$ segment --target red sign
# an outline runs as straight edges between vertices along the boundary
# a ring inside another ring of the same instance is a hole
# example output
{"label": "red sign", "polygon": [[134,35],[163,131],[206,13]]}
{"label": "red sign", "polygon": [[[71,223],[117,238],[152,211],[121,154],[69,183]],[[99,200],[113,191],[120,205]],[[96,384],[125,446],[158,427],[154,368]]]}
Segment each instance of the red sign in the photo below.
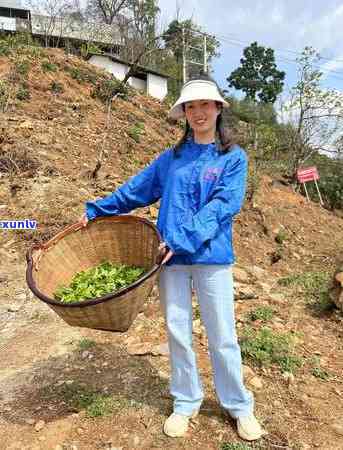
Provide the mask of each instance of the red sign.
{"label": "red sign", "polygon": [[300,169],[297,170],[297,177],[299,182],[302,183],[309,181],[315,181],[319,179],[319,175],[316,167],[312,166],[314,167],[311,167]]}

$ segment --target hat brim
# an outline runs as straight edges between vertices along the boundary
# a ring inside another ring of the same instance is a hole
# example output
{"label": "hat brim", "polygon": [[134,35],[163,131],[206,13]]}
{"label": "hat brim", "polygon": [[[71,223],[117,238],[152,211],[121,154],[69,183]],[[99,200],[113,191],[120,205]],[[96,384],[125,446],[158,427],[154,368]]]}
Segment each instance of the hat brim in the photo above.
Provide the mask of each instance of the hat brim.
{"label": "hat brim", "polygon": [[187,82],[183,89],[179,98],[172,107],[169,112],[168,116],[174,119],[179,119],[185,116],[184,110],[182,106],[184,103],[197,100],[212,100],[221,103],[223,107],[229,107],[228,102],[221,96],[219,91],[217,87],[214,83],[201,80]]}

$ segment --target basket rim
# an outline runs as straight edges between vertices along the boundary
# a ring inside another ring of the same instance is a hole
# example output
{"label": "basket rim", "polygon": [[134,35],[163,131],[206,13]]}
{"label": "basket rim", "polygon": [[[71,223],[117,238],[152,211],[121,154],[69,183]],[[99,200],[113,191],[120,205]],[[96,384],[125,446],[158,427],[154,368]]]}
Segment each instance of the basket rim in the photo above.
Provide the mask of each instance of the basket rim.
{"label": "basket rim", "polygon": [[[60,240],[67,235],[80,230],[81,227],[79,222],[77,222],[64,228],[57,234],[45,243],[41,244],[35,244],[29,248],[26,254],[27,265],[26,274],[26,281],[30,289],[34,294],[34,295],[47,304],[64,308],[86,307],[106,302],[113,299],[118,299],[137,287],[160,270],[162,266],[161,262],[155,263],[153,267],[141,277],[127,287],[113,293],[110,293],[98,298],[71,303],[63,303],[55,300],[42,293],[38,288],[33,278],[34,262],[33,257],[33,253],[35,250],[42,251],[46,251]],[[112,216],[102,216],[94,219],[90,222],[111,221],[115,222],[124,221],[135,221],[142,222],[149,226],[157,235],[159,242],[162,242],[160,234],[156,226],[147,219],[135,215],[127,214]]]}

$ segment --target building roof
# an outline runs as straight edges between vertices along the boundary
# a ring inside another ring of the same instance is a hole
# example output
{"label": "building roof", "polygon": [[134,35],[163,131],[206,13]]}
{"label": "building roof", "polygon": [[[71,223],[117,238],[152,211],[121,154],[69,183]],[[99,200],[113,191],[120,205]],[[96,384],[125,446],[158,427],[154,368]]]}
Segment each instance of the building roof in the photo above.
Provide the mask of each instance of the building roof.
{"label": "building roof", "polygon": [[0,7],[13,9],[24,10],[26,11],[30,9],[23,7],[20,0],[0,0]]}
{"label": "building roof", "polygon": [[[128,66],[132,68],[133,64],[121,59],[114,55],[109,53],[100,53],[92,52],[89,54],[89,58],[92,56],[100,56],[107,57],[113,61],[116,62],[127,65]],[[138,74],[139,72],[144,73],[150,73],[154,75],[168,79],[170,76],[143,66],[139,65],[136,66],[136,67]]]}

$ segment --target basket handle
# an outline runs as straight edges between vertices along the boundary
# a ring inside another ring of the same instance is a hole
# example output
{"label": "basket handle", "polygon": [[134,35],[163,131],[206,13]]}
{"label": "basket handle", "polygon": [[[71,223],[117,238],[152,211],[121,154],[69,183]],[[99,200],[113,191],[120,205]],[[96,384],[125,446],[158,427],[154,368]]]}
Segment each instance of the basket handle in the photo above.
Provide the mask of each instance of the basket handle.
{"label": "basket handle", "polygon": [[[38,267],[40,259],[44,250],[44,244],[36,244],[29,248],[29,249],[26,254],[26,260],[29,267],[34,267],[35,270],[38,271]],[[35,251],[38,252],[34,254]]]}
{"label": "basket handle", "polygon": [[42,256],[43,252],[47,250],[56,243],[67,234],[71,231],[77,231],[85,226],[81,221],[76,223],[75,223],[68,226],[56,235],[45,244],[43,243],[34,245],[27,251],[26,256],[27,264],[34,268],[37,272],[39,267],[39,262]]}

